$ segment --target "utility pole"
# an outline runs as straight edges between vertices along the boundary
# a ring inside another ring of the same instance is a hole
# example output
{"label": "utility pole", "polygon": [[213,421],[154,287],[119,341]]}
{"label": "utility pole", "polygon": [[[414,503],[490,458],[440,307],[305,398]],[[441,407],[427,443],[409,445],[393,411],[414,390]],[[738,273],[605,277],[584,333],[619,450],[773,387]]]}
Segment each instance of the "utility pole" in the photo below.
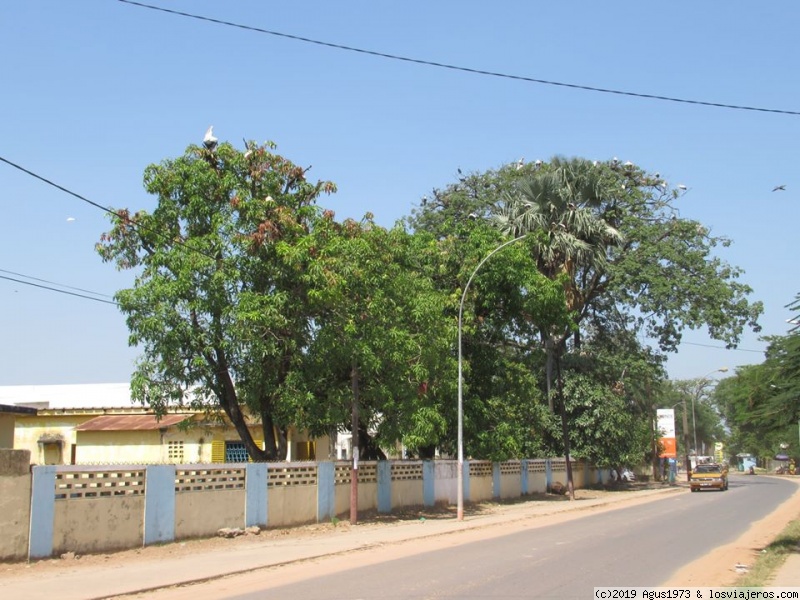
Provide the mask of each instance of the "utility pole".
{"label": "utility pole", "polygon": [[689,456],[688,435],[688,423],[686,401],[685,394],[682,400],[682,409],[683,441],[685,456],[685,462],[687,474],[687,481],[691,481],[691,464]]}

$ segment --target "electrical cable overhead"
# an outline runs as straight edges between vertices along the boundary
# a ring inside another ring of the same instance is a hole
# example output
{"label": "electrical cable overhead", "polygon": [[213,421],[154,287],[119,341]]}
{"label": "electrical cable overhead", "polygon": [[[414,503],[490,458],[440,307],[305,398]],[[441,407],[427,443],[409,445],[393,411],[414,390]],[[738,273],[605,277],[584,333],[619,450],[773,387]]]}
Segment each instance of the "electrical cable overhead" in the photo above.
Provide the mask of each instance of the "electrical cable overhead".
{"label": "electrical cable overhead", "polygon": [[118,303],[114,301],[101,299],[86,295],[59,289],[14,278],[0,275],[0,279],[6,280],[47,290],[95,301],[118,306]]}
{"label": "electrical cable overhead", "polygon": [[108,298],[113,298],[112,295],[96,292],[51,281],[4,269],[0,269],[0,273],[4,273],[27,279],[61,287],[64,288],[78,291],[97,296],[102,296]]}
{"label": "electrical cable overhead", "polygon": [[[17,164],[10,160],[0,156],[0,162],[3,162],[36,179],[85,202],[111,215],[119,217],[120,213],[114,209],[103,206],[36,173]],[[194,248],[185,245],[183,241],[177,240],[174,243],[187,250],[199,254],[205,257],[216,261],[217,257]],[[131,227],[159,236],[163,235],[159,232],[149,231],[128,221]]]}
{"label": "electrical cable overhead", "polygon": [[734,351],[746,352],[759,353],[763,354],[765,350],[760,350],[740,348],[727,348],[720,346],[709,344],[698,343],[683,341],[681,341],[680,344],[690,345],[710,348],[729,351],[733,350]]}
{"label": "electrical cable overhead", "polygon": [[605,88],[555,81],[472,68],[403,56],[328,42],[232,22],[129,0],[117,0],[122,3],[161,12],[216,24],[293,40],[306,43],[393,60],[480,75],[579,90],[645,99],[736,110],[800,116],[800,111],[796,111],[705,101]]}

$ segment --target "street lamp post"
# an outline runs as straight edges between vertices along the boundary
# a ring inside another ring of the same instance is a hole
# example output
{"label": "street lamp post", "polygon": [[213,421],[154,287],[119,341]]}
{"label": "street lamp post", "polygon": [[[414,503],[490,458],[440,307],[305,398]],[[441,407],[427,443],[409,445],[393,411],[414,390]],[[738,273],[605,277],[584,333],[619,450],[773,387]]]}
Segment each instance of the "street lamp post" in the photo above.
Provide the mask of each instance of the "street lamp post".
{"label": "street lamp post", "polygon": [[[699,395],[703,384],[708,381],[709,376],[715,373],[720,372],[724,373],[728,371],[728,367],[722,367],[709,372],[699,380],[696,392],[692,396],[692,422],[695,455],[697,452],[697,438],[695,414],[695,397]],[[683,402],[683,433],[687,474],[687,481],[691,480],[691,464],[689,456],[688,439],[688,428],[685,397],[684,395]]]}
{"label": "street lamp post", "polygon": [[723,368],[716,369],[706,374],[699,380],[696,392],[692,397],[692,417],[693,437],[695,454],[697,454],[697,437],[695,413],[695,398],[697,398],[699,402],[699,396],[702,391],[703,385],[708,382],[709,375],[719,372],[723,373],[728,371],[728,367],[721,367]]}
{"label": "street lamp post", "polygon": [[683,439],[685,454],[685,464],[687,481],[691,481],[691,464],[689,456],[688,439],[688,421],[685,395],[682,400],[682,413]]}
{"label": "street lamp post", "polygon": [[463,406],[462,387],[463,383],[462,370],[462,324],[463,308],[467,292],[474,277],[485,262],[496,253],[506,247],[526,237],[526,234],[505,242],[497,247],[484,257],[473,271],[464,287],[459,307],[458,322],[458,434],[458,442],[457,505],[457,520],[463,520],[464,497],[463,482],[463,467],[464,463],[463,440]]}

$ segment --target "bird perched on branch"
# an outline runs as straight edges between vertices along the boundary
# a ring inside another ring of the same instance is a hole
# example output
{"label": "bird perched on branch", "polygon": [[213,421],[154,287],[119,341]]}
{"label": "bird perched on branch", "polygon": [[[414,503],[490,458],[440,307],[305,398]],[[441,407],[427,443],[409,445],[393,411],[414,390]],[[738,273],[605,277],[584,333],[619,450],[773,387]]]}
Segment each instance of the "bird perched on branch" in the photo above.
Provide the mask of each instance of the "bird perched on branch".
{"label": "bird perched on branch", "polygon": [[213,150],[217,145],[218,140],[213,134],[213,126],[210,126],[206,132],[203,141],[204,146],[209,150]]}

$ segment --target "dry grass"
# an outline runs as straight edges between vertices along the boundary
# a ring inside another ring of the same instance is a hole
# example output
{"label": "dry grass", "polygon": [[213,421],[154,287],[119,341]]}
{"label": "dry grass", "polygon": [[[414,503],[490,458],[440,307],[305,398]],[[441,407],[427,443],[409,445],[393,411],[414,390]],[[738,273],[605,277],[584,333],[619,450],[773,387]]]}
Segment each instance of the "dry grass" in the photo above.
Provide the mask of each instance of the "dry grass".
{"label": "dry grass", "polygon": [[763,587],[768,586],[772,578],[785,561],[788,555],[800,551],[800,520],[794,520],[767,546],[762,549],[755,562],[748,572],[740,577],[736,583],[736,587]]}

